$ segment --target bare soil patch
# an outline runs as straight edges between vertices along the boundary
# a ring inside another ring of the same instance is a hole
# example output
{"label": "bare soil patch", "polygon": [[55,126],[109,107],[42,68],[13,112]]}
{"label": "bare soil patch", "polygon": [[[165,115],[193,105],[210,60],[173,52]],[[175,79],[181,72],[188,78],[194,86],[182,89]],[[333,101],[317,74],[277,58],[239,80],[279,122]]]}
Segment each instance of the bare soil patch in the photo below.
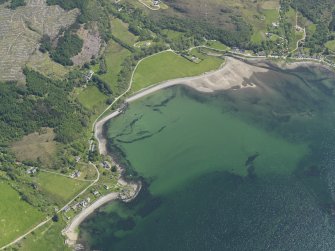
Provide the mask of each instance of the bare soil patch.
{"label": "bare soil patch", "polygon": [[43,128],[38,132],[32,133],[23,137],[20,141],[15,142],[12,146],[12,150],[14,153],[18,161],[22,161],[27,160],[35,161],[39,159],[43,164],[49,165],[53,158],[56,151],[57,146],[54,140],[55,136],[53,129],[49,128]]}
{"label": "bare soil patch", "polygon": [[100,50],[101,44],[101,39],[99,33],[96,29],[91,29],[87,30],[82,27],[78,30],[78,34],[84,41],[83,47],[81,52],[77,55],[72,58],[74,65],[81,65],[87,62],[88,62],[94,57],[98,56]]}

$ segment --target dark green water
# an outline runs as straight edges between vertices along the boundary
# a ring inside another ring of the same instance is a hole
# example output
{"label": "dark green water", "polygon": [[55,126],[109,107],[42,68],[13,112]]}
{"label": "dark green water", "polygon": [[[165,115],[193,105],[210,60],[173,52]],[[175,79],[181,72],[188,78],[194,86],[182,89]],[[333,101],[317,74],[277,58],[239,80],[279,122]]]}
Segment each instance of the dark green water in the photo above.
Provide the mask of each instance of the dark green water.
{"label": "dark green water", "polygon": [[81,241],[88,249],[111,250],[299,250],[335,250],[335,224],[333,213],[333,195],[335,176],[335,118],[334,75],[326,70],[303,68],[290,72],[273,69],[266,73],[256,74],[249,80],[256,84],[258,88],[225,91],[214,95],[206,95],[181,87],[167,89],[132,103],[125,114],[110,121],[108,132],[110,147],[116,158],[127,167],[129,177],[142,177],[144,187],[138,197],[130,203],[117,202],[105,207],[81,225]]}

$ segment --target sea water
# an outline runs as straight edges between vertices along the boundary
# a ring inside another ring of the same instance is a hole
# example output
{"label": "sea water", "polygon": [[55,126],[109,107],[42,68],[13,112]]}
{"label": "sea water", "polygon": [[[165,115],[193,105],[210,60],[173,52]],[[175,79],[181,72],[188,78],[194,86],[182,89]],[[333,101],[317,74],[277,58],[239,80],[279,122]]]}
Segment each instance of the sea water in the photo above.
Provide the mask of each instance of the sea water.
{"label": "sea water", "polygon": [[335,172],[335,117],[334,76],[331,72],[315,67],[305,67],[284,71],[269,66],[269,72],[255,74],[248,80],[258,87],[227,90],[211,94],[203,94],[181,86],[165,89],[131,103],[125,113],[110,121],[108,127],[109,147],[115,158],[127,168],[128,178],[143,180],[143,189],[137,198],[130,203],[114,202],[100,210],[84,222],[80,229],[80,240],[88,249],[149,251],[181,250],[334,250],[335,244],[334,206]]}

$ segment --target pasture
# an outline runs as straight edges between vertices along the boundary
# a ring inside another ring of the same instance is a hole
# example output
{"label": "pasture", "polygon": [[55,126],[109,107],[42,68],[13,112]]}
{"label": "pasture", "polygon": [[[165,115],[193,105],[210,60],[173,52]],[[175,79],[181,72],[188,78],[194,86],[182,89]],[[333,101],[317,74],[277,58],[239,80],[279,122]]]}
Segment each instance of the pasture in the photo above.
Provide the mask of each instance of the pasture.
{"label": "pasture", "polygon": [[55,202],[60,206],[66,203],[87,186],[89,185],[89,182],[82,181],[73,179],[59,175],[40,171],[36,177],[34,177],[34,181],[41,190],[49,196],[54,199]]}
{"label": "pasture", "polygon": [[217,50],[220,50],[225,51],[230,49],[229,47],[218,41],[208,41],[206,45],[207,46]]}
{"label": "pasture", "polygon": [[0,181],[0,196],[1,200],[0,207],[0,247],[7,244],[26,232],[32,227],[42,221],[44,217],[43,213],[39,211],[21,199],[19,194],[9,185],[3,181]]}
{"label": "pasture", "polygon": [[151,85],[168,80],[173,79],[192,76],[199,75],[206,72],[216,69],[223,63],[223,59],[208,56],[204,56],[201,62],[196,64],[188,60],[183,57],[172,52],[168,51],[169,52],[164,52],[145,59],[140,63],[135,73],[133,83],[132,91],[135,92],[140,90]]}
{"label": "pasture", "polygon": [[104,55],[105,63],[106,63],[107,73],[100,76],[102,80],[103,80],[110,85],[114,93],[117,93],[118,91],[117,83],[118,75],[122,68],[121,66],[123,62],[127,57],[131,55],[131,52],[112,40],[109,43]]}
{"label": "pasture", "polygon": [[61,232],[65,226],[65,224],[61,224],[64,222],[58,222],[56,223],[51,221],[39,229],[33,234],[28,235],[26,239],[20,242],[15,246],[18,246],[19,250],[26,251],[32,251],[30,250],[39,251],[61,251],[59,250],[65,251],[69,251],[71,250],[68,246],[64,244],[64,238],[61,234]]}
{"label": "pasture", "polygon": [[90,110],[96,110],[105,105],[106,101],[108,97],[104,94],[95,86],[89,86],[83,89],[79,88],[76,89],[78,101],[86,108]]}
{"label": "pasture", "polygon": [[126,23],[117,18],[114,18],[111,23],[112,27],[112,31],[113,35],[124,42],[130,46],[133,46],[136,41],[139,38],[130,32],[128,30],[129,25]]}

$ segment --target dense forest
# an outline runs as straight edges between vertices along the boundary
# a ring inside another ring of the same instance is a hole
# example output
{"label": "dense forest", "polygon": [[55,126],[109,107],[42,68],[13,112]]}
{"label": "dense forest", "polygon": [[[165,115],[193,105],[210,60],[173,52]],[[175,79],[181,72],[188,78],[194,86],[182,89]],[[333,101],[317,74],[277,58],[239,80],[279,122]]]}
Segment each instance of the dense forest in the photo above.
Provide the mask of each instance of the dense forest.
{"label": "dense forest", "polygon": [[315,23],[317,23],[324,17],[327,12],[331,11],[335,4],[335,0],[292,0],[291,5],[294,8],[298,10],[306,17]]}
{"label": "dense forest", "polygon": [[50,127],[55,129],[57,135],[56,140],[61,142],[68,143],[78,138],[82,132],[87,120],[84,110],[77,104],[72,102],[68,99],[68,95],[73,87],[68,81],[57,81],[51,80],[34,71],[25,69],[24,73],[26,74],[27,86],[19,86],[14,83],[0,83],[0,142],[9,142],[13,140],[35,131],[42,127]]}
{"label": "dense forest", "polygon": [[[51,49],[50,54],[51,58],[55,61],[63,65],[73,65],[71,58],[76,55],[81,51],[83,45],[83,41],[75,32],[70,29],[65,31],[63,35],[60,36],[57,43],[57,47],[55,49]],[[53,48],[48,46],[48,45],[44,47]]]}
{"label": "dense forest", "polygon": [[[121,3],[117,8],[114,6],[109,6],[109,11],[114,15],[129,24],[129,30],[136,35],[141,36],[145,39],[147,39],[149,35],[148,30],[154,32],[155,34],[163,36],[160,31],[164,29],[176,30],[174,31],[184,32],[186,38],[193,37],[196,44],[205,38],[210,40],[213,39],[220,41],[230,46],[237,46],[246,48],[250,46],[250,40],[252,33],[252,28],[240,17],[233,17],[232,21],[236,28],[232,30],[225,29],[218,25],[214,25],[205,21],[186,18],[180,18],[166,15],[162,15],[158,18],[151,18],[144,14],[141,10],[137,9],[126,3]],[[167,41],[173,49],[183,50],[183,48],[179,48],[181,44],[184,48],[184,44],[182,41]],[[120,12],[117,10],[121,7],[124,11]]]}
{"label": "dense forest", "polygon": [[10,1],[10,3],[8,7],[11,9],[16,9],[16,8],[21,6],[25,6],[26,4],[25,0],[0,0],[0,4],[3,4]]}

